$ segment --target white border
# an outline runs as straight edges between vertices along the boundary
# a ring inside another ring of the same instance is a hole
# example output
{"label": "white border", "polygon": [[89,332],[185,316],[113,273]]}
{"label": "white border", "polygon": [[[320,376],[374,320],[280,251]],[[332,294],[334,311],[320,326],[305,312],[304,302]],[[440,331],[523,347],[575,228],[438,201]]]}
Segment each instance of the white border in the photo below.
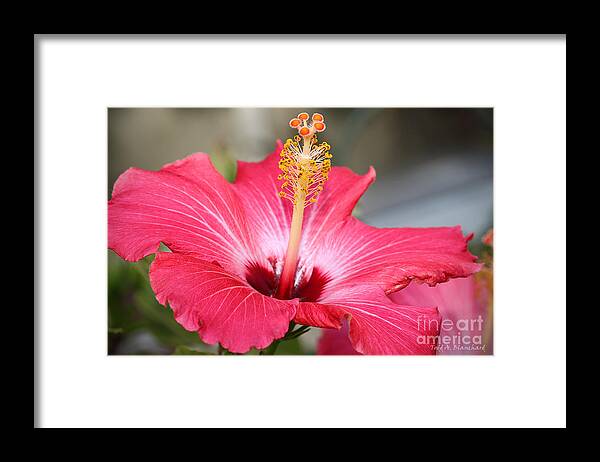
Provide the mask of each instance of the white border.
{"label": "white border", "polygon": [[[157,426],[161,427],[244,426],[407,427],[420,426],[565,426],[566,348],[565,321],[566,295],[566,42],[564,38],[542,39],[329,39],[294,40],[204,39],[73,39],[37,37],[39,121],[40,272],[38,318],[39,403],[38,426]],[[300,357],[107,357],[106,352],[106,107],[111,106],[304,106],[491,106],[495,107],[495,238],[496,250],[495,357],[366,357],[362,358]],[[299,71],[299,56],[310,56],[316,65],[306,86],[300,74],[285,75],[280,68],[286,62]]]}

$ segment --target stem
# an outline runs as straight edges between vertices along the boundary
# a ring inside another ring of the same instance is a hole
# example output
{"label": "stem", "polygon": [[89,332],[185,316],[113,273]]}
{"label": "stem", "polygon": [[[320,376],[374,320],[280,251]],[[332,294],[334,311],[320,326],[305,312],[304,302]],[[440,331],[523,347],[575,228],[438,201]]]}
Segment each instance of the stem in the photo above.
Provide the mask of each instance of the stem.
{"label": "stem", "polygon": [[279,345],[280,341],[279,340],[275,340],[270,346],[265,349],[260,351],[259,354],[260,355],[274,355],[276,350]]}
{"label": "stem", "polygon": [[303,326],[293,331],[288,332],[284,338],[281,340],[291,340],[299,337],[310,330],[310,326]]}
{"label": "stem", "polygon": [[259,355],[274,355],[280,343],[286,341],[292,340],[302,335],[310,330],[310,326],[301,326],[297,329],[294,330],[296,323],[291,320],[288,331],[285,336],[278,340],[275,340],[271,345],[264,349],[259,351]]}

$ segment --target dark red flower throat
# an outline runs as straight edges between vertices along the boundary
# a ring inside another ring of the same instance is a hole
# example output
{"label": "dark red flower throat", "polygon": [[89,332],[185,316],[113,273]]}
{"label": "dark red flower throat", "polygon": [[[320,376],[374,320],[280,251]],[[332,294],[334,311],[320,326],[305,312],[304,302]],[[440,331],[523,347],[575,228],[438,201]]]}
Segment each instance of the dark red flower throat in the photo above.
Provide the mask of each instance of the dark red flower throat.
{"label": "dark red flower throat", "polygon": [[[315,267],[308,278],[303,270],[302,265],[299,265],[296,277],[300,274],[299,281],[294,285],[291,295],[289,299],[297,298],[304,302],[318,302],[323,291],[330,279],[323,271]],[[255,289],[264,295],[276,298],[279,279],[275,272],[274,267],[275,259],[268,260],[274,265],[270,268],[258,263],[247,264],[245,277],[246,281]]]}

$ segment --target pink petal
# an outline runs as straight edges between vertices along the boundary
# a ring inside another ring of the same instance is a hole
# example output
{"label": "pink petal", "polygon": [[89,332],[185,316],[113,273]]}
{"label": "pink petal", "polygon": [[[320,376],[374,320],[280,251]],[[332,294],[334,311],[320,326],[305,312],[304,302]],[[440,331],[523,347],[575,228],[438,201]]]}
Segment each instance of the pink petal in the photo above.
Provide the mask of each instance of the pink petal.
{"label": "pink petal", "polygon": [[322,241],[327,240],[327,236],[343,222],[350,217],[355,205],[375,179],[375,170],[371,166],[366,174],[360,175],[345,167],[333,167],[330,173],[328,181],[324,184],[324,189],[315,204],[310,206],[306,209],[303,226],[303,232],[300,255],[311,261],[313,256],[322,249]]}
{"label": "pink petal", "polygon": [[479,270],[481,265],[474,263],[476,258],[467,249],[467,242],[473,236],[463,237],[460,226],[452,227],[424,228],[375,228],[361,222],[352,216],[330,231],[322,240],[312,262],[315,268],[319,268],[325,272],[330,281],[329,285],[337,290],[342,285],[369,284],[377,284],[388,293],[401,289],[414,279],[432,285],[457,277],[465,277]]}
{"label": "pink petal", "polygon": [[322,303],[314,302],[303,302],[301,301],[298,306],[296,315],[294,319],[296,323],[315,327],[339,329],[343,325],[343,320],[347,314],[347,311],[334,305],[326,305]]}
{"label": "pink petal", "polygon": [[469,337],[470,345],[477,336],[485,343],[485,330],[488,318],[488,301],[487,294],[482,291],[483,287],[477,284],[475,277],[457,279],[432,287],[422,284],[413,283],[404,289],[389,296],[393,301],[400,304],[413,304],[437,306],[443,320],[441,324],[438,354],[474,354],[489,353],[492,345],[486,345],[486,352],[476,348],[470,350],[468,345],[457,338]]}
{"label": "pink petal", "polygon": [[173,310],[177,321],[189,331],[198,331],[203,341],[209,344],[219,343],[230,351],[236,353],[245,353],[252,348],[262,349],[285,335],[296,310],[297,300],[280,300],[262,295],[237,276],[227,271],[217,264],[209,263],[191,255],[161,252],[156,257],[150,268],[150,280],[157,299],[163,305],[169,304]]}
{"label": "pink petal", "polygon": [[[435,308],[430,308],[400,305],[393,302],[387,297],[382,289],[373,285],[360,285],[333,291],[317,303],[299,303],[295,320],[300,323],[309,319],[316,319],[323,312],[330,312],[332,318],[342,315],[349,319],[351,345],[357,352],[370,355],[426,355],[435,354],[435,337],[438,333],[440,317]],[[338,328],[342,318],[338,318]]]}
{"label": "pink petal", "polygon": [[361,355],[352,346],[349,337],[349,328],[348,324],[345,320],[340,330],[332,329],[324,329],[318,342],[317,347],[317,355]]}
{"label": "pink petal", "polygon": [[285,257],[292,213],[292,203],[279,197],[280,182],[277,178],[280,173],[278,166],[281,151],[283,146],[279,139],[274,152],[260,162],[251,162],[237,161],[237,175],[232,187],[239,197],[240,202],[246,214],[249,224],[257,240],[261,245],[266,255],[282,262]]}
{"label": "pink petal", "polygon": [[260,253],[254,244],[241,206],[229,183],[216,171],[206,154],[198,153],[164,167],[159,171],[148,171],[132,168],[123,173],[116,182],[108,208],[108,229],[109,247],[126,260],[135,261],[157,251],[160,241],[173,251],[193,254],[205,260],[217,261],[241,274],[244,263],[255,260]]}

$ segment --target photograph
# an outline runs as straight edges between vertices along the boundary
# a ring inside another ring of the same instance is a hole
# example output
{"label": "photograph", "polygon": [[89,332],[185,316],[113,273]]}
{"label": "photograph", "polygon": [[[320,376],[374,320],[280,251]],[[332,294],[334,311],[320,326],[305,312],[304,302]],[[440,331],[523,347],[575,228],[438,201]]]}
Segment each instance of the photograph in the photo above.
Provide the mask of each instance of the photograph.
{"label": "photograph", "polygon": [[108,322],[108,355],[493,355],[493,108],[108,108],[108,116]]}

